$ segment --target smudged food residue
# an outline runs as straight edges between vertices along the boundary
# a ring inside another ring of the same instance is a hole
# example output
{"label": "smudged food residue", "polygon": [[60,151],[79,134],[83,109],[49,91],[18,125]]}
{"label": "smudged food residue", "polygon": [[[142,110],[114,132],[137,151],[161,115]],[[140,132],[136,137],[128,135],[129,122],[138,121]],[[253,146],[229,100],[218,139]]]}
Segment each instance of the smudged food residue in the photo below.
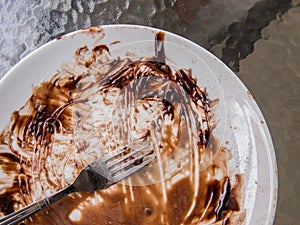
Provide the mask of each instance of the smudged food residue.
{"label": "smudged food residue", "polygon": [[[81,169],[89,163],[108,151],[112,151],[118,147],[145,136],[149,136],[153,141],[155,149],[163,163],[160,169],[154,166],[147,169],[129,179],[127,183],[114,185],[107,190],[90,193],[75,193],[27,220],[26,224],[140,224],[233,224],[244,217],[241,206],[242,196],[241,192],[243,183],[241,175],[231,176],[227,163],[230,157],[228,150],[218,144],[212,133],[212,112],[206,91],[200,89],[190,70],[180,69],[174,72],[165,62],[164,41],[164,34],[159,32],[156,39],[156,55],[151,58],[143,58],[137,61],[129,59],[112,59],[107,45],[99,45],[90,50],[87,46],[83,46],[76,51],[74,65],[66,64],[49,80],[34,88],[32,94],[23,107],[12,113],[10,122],[0,135],[0,172],[1,176],[0,205],[0,215],[5,216],[71,184]],[[177,168],[168,176],[161,172],[169,171],[173,164]],[[206,159],[212,152],[214,157]]]}

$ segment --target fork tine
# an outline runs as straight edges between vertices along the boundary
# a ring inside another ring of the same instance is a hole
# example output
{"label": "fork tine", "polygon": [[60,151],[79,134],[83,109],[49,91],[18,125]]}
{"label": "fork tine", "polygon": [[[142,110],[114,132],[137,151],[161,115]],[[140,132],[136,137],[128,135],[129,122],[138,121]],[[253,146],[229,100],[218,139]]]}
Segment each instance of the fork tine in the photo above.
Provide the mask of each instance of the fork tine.
{"label": "fork tine", "polygon": [[142,151],[139,149],[139,151],[134,151],[133,154],[130,154],[134,158],[128,161],[124,161],[130,157],[127,157],[129,154],[127,155],[123,158],[118,160],[111,166],[107,166],[107,167],[111,172],[113,174],[119,171],[120,170],[125,168],[136,162],[137,162],[141,159],[142,159],[147,156],[154,150],[150,149],[147,149],[146,151],[145,148],[148,146],[145,146],[142,150],[144,149],[145,150],[145,151],[142,152],[142,154],[135,156],[134,155]]}
{"label": "fork tine", "polygon": [[128,148],[131,149],[135,149],[137,145],[138,145],[144,142],[145,140],[146,139],[142,139],[140,140],[139,140],[133,143],[131,143],[127,145],[112,151],[108,153],[102,157],[100,158],[104,161],[108,161],[112,159],[126,151]]}
{"label": "fork tine", "polygon": [[[118,181],[122,180],[136,172],[142,168],[146,165],[153,161],[155,159],[155,155],[154,153],[150,156],[152,157],[146,158],[148,159],[144,161],[140,164],[130,167],[129,166],[130,164],[126,167],[125,168],[123,167],[120,168],[119,171],[115,172],[116,173],[122,170],[122,172],[117,175],[113,175],[112,177],[112,181],[115,183],[120,182]],[[130,160],[132,166],[133,164],[133,163],[137,160]],[[128,168],[130,169],[125,169]]]}
{"label": "fork tine", "polygon": [[[111,161],[106,162],[106,164],[107,168],[111,168],[115,166],[121,162],[124,161],[129,158],[132,157],[137,154],[143,151],[143,153],[150,153],[151,150],[152,152],[152,149],[149,149],[150,145],[146,143],[145,145],[141,147],[136,149],[134,148],[127,154],[126,154],[120,158],[116,158],[115,160],[111,159]],[[145,156],[145,154],[144,155],[135,157],[135,160],[137,160]],[[124,165],[125,167],[125,164],[121,164]]]}

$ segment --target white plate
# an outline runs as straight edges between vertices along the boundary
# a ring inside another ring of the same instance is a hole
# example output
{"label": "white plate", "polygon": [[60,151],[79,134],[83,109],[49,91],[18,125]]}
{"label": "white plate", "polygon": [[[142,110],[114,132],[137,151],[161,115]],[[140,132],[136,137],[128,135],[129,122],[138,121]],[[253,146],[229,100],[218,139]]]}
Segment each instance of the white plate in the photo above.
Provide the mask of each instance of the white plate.
{"label": "white plate", "polygon": [[[204,49],[188,40],[168,32],[163,31],[165,35],[165,47],[167,62],[171,67],[182,68],[192,68],[193,76],[197,78],[198,84],[202,89],[206,86],[210,99],[219,99],[219,103],[216,109],[216,115],[218,119],[218,126],[213,132],[223,145],[232,151],[232,158],[229,163],[234,172],[244,174],[245,178],[245,199],[243,207],[247,211],[246,224],[264,225],[273,223],[277,199],[277,178],[276,161],[272,141],[265,121],[253,97],[233,72],[228,69],[221,61]],[[74,32],[41,47],[26,57],[9,71],[0,82],[0,94],[1,98],[0,107],[0,131],[8,123],[11,113],[21,107],[32,93],[32,86],[37,85],[43,80],[49,79],[59,69],[63,62],[72,61],[76,50],[83,45],[90,47],[100,44],[109,45],[111,55],[125,57],[128,52],[133,53],[137,57],[141,56],[148,57],[153,57],[155,34],[161,30],[147,27],[128,25],[111,25],[80,31]],[[111,45],[115,40],[120,42]]]}

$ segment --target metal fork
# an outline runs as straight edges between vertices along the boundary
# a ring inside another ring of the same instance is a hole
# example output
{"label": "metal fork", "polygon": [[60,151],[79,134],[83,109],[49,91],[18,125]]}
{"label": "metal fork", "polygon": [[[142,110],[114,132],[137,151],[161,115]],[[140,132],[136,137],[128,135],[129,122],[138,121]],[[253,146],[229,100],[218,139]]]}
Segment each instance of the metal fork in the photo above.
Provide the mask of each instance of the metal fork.
{"label": "metal fork", "polygon": [[90,192],[107,188],[131,175],[153,161],[155,158],[155,153],[153,150],[150,140],[146,139],[142,139],[138,141],[116,150],[112,151],[91,163],[84,168],[73,183],[66,188],[59,191],[54,194],[17,211],[12,213],[7,216],[0,219],[0,225],[15,225],[59,200],[73,192]]}

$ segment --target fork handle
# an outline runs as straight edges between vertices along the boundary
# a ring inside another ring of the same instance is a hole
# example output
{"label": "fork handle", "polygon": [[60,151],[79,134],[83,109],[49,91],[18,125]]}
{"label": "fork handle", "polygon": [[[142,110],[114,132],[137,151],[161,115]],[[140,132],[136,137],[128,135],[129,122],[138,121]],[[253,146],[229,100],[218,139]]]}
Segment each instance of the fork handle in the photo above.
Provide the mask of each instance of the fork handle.
{"label": "fork handle", "polygon": [[0,219],[0,225],[16,225],[27,218],[47,207],[60,199],[73,192],[74,192],[74,190],[73,186],[70,186],[57,192],[51,196],[45,198],[26,207],[12,213],[7,216]]}

